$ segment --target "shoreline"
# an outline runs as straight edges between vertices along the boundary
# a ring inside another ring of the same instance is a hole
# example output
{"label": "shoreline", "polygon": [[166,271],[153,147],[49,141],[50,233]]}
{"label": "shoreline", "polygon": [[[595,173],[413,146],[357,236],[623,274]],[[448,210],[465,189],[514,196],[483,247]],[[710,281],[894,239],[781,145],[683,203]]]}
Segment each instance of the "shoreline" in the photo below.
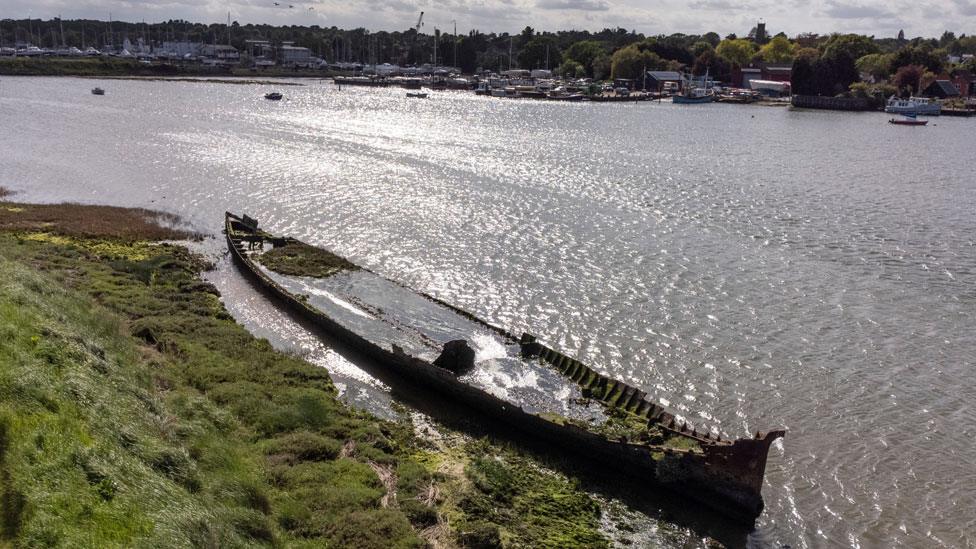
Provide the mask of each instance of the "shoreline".
{"label": "shoreline", "polygon": [[[0,426],[4,431],[6,453],[0,453],[0,470],[11,480],[4,489],[18,498],[17,539],[32,539],[44,527],[33,518],[53,514],[62,519],[53,536],[69,544],[90,527],[64,500],[44,500],[47,479],[25,462],[32,421],[68,421],[95,443],[87,452],[89,465],[79,468],[70,461],[87,444],[72,436],[48,457],[67,479],[65,498],[82,501],[105,524],[129,524],[117,511],[124,507],[153,531],[172,531],[167,513],[144,515],[151,505],[130,487],[149,481],[166,494],[157,505],[179,505],[198,513],[206,529],[216,529],[228,541],[290,543],[302,538],[380,548],[399,538],[404,547],[486,544],[490,546],[608,546],[603,524],[620,523],[613,537],[625,543],[636,535],[627,524],[641,519],[626,509],[607,515],[597,500],[544,459],[501,442],[454,433],[449,428],[420,420],[382,421],[338,401],[328,373],[253,337],[225,311],[217,289],[199,277],[208,262],[179,245],[159,242],[199,235],[158,226],[149,210],[68,204],[35,205],[8,201],[10,192],[0,189],[0,267],[8,281],[0,286],[0,311],[19,310],[18,300],[34,303],[13,330],[13,355],[20,371],[0,367],[0,379],[25,375],[22,368],[50,356],[47,341],[85,341],[76,351],[56,357],[58,370],[35,369],[31,375],[49,400],[62,403],[43,420],[36,419],[29,389],[22,387],[21,399],[0,404]],[[177,538],[162,539],[133,524],[131,530],[100,541],[126,544],[138,540],[180,544]],[[59,375],[80,376],[93,388],[84,401],[59,389]],[[223,504],[226,516],[205,514],[226,483],[249,487]],[[45,311],[68,310],[58,329],[36,332],[27,326],[50,323]],[[108,413],[104,423],[88,413],[69,414],[75,409],[126,410],[124,418]],[[158,430],[151,418],[162,412],[170,417],[176,431]],[[126,394],[146,394],[158,411],[127,398]],[[319,493],[322,485],[330,485],[337,501]],[[103,324],[115,327],[94,335],[83,335]],[[445,435],[464,442],[450,445],[437,444]],[[218,455],[234,456],[229,470]],[[133,433],[119,440],[117,426]],[[121,389],[116,393],[94,389],[103,386]],[[118,465],[106,456],[121,455]],[[147,478],[137,482],[134,470]],[[322,484],[326,471],[333,480]]]}

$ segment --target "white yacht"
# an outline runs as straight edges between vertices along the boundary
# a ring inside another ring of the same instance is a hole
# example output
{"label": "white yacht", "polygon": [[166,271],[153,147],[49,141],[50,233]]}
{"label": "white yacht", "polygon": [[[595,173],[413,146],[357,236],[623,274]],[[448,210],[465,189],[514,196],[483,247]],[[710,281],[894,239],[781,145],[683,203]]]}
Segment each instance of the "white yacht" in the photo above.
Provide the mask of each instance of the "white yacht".
{"label": "white yacht", "polygon": [[907,100],[891,96],[888,101],[885,110],[886,113],[903,114],[930,115],[941,115],[941,104],[928,98],[918,97],[911,97]]}

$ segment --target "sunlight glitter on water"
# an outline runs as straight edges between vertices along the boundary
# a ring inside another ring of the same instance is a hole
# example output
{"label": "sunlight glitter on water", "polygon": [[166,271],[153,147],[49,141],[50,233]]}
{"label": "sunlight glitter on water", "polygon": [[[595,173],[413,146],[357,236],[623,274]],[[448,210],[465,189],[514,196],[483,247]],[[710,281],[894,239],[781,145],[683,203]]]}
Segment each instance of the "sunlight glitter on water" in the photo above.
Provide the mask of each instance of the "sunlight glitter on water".
{"label": "sunlight glitter on water", "polygon": [[[433,93],[428,102],[405,101],[400,90],[338,90],[319,83],[291,90],[281,105],[263,101],[261,87],[112,81],[113,104],[96,103],[87,92],[92,83],[74,79],[5,79],[0,111],[17,143],[0,157],[0,183],[24,192],[25,199],[75,200],[161,208],[184,215],[199,227],[218,231],[222,210],[247,210],[269,227],[324,246],[385,275],[460,306],[513,331],[532,331],[605,372],[634,382],[654,397],[737,436],[786,424],[791,431],[773,453],[767,470],[766,511],[751,539],[756,544],[898,546],[973,545],[976,474],[972,462],[975,336],[972,330],[976,299],[976,197],[968,164],[945,160],[969,158],[972,127],[969,119],[944,119],[923,134],[892,131],[883,116],[720,105],[574,105],[496,100],[455,93]],[[283,331],[298,349],[310,343],[282,319],[267,328]],[[240,305],[235,313],[258,325],[256,308]],[[311,345],[315,357],[329,353]]]}

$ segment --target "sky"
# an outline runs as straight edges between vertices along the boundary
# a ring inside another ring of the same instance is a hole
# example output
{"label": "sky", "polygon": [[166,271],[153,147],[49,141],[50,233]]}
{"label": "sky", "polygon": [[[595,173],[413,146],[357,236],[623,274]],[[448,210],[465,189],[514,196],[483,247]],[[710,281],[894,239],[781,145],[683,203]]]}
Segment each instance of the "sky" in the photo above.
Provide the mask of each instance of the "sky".
{"label": "sky", "polygon": [[770,33],[786,32],[790,37],[802,32],[852,32],[893,38],[901,28],[909,38],[917,36],[938,37],[947,29],[959,34],[976,34],[976,0],[371,0],[328,0],[317,2],[271,0],[0,0],[0,19],[51,18],[60,15],[66,19],[83,18],[114,20],[158,22],[176,18],[205,23],[226,22],[228,16],[241,23],[292,24],[347,28],[364,27],[371,30],[404,30],[415,25],[420,11],[425,11],[423,32],[431,33],[435,27],[452,33],[455,21],[460,34],[474,28],[486,32],[518,32],[527,25],[539,30],[597,30],[620,27],[650,35],[680,32],[694,34],[714,31],[723,36],[732,33],[745,36],[758,20],[765,20]]}

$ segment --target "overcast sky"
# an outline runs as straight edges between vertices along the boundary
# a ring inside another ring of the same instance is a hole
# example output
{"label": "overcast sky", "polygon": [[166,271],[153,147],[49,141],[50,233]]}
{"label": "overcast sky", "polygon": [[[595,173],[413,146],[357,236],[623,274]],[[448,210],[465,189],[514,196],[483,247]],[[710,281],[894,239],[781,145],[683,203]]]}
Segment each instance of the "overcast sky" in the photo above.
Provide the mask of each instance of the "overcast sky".
{"label": "overcast sky", "polygon": [[761,17],[772,33],[783,31],[792,36],[801,32],[856,32],[884,37],[895,36],[900,28],[909,36],[940,36],[944,30],[969,34],[976,33],[976,0],[376,0],[372,1],[340,0],[290,4],[285,0],[250,0],[0,0],[0,18],[52,18],[60,14],[65,18],[89,18],[107,20],[110,12],[114,20],[157,22],[180,18],[198,22],[226,22],[228,11],[232,19],[241,23],[296,24],[334,26],[344,28],[365,27],[372,30],[403,30],[414,25],[421,10],[425,12],[425,33],[436,27],[450,32],[456,19],[459,33],[474,28],[487,32],[515,32],[528,25],[539,30],[581,29],[598,30],[607,27],[621,27],[647,34],[700,33],[711,31],[745,35]]}

